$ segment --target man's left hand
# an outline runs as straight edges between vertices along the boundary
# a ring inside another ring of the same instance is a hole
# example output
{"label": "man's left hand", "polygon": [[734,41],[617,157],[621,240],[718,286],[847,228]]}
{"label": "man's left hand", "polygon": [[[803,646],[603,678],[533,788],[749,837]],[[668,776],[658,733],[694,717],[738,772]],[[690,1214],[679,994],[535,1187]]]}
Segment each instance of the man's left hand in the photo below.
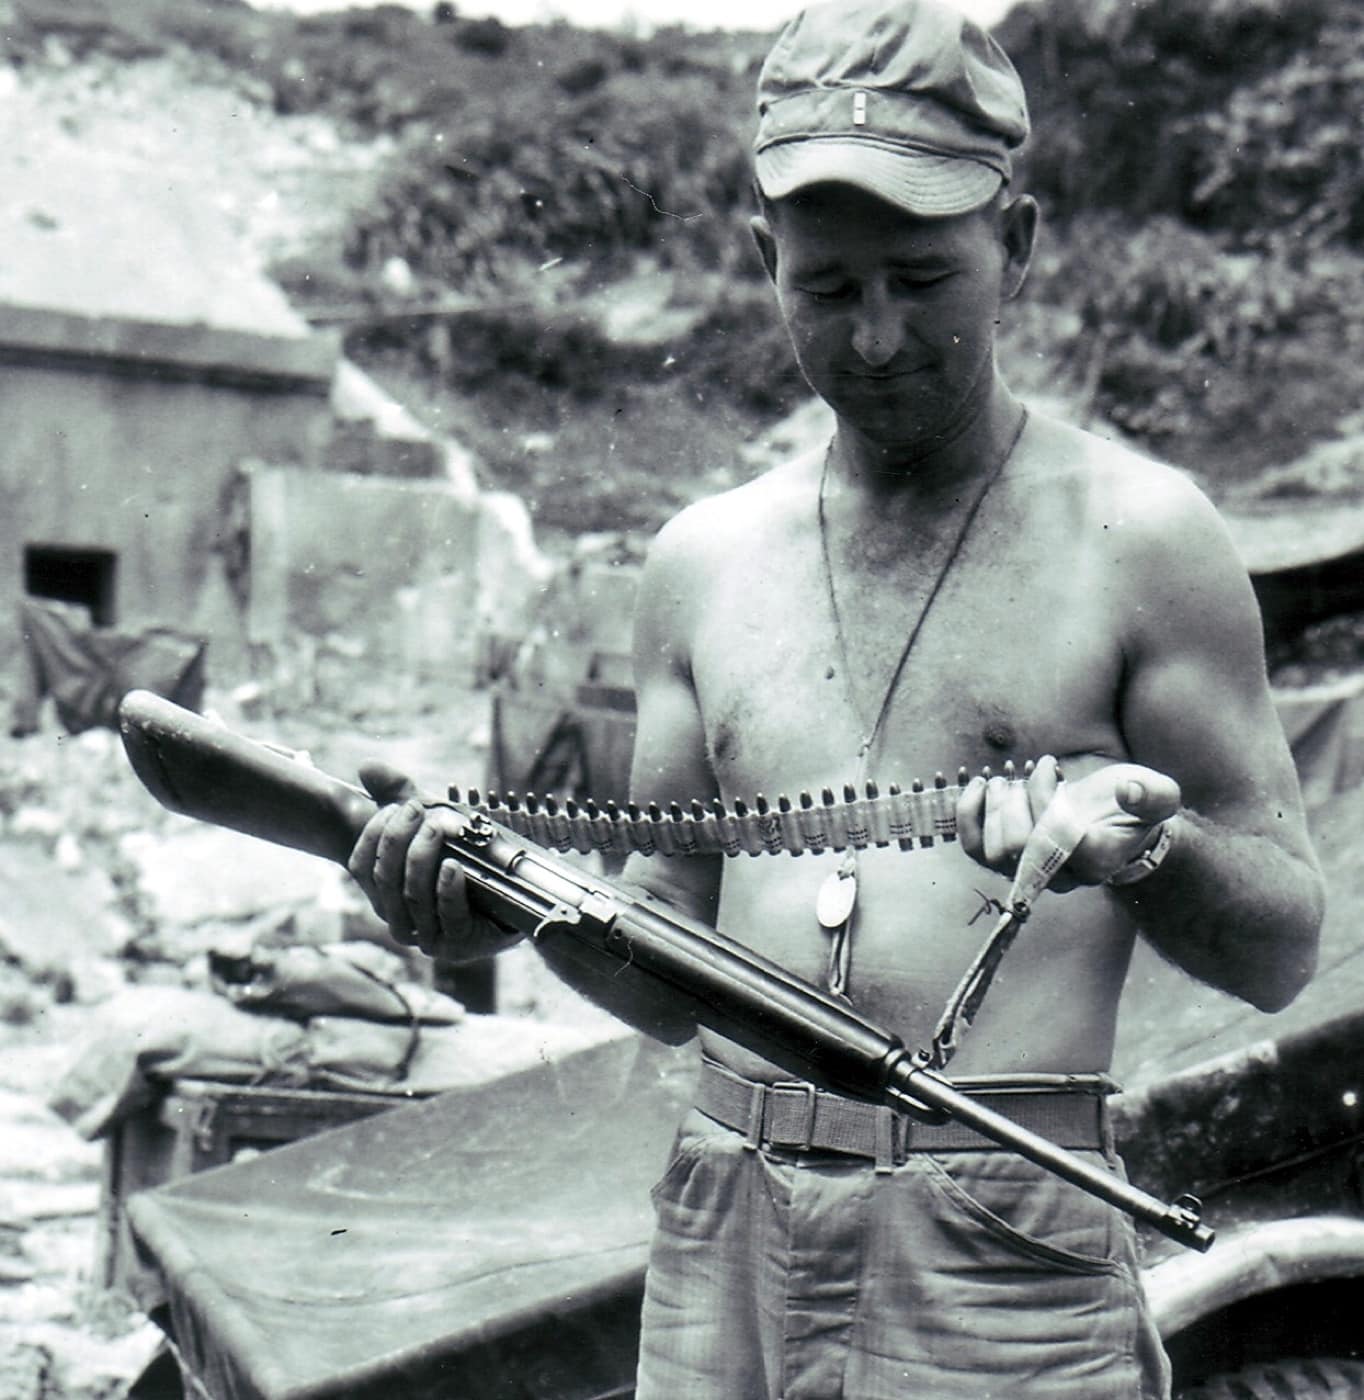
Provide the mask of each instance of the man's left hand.
{"label": "man's left hand", "polygon": [[[1152,846],[1161,823],[1178,813],[1182,801],[1179,785],[1170,776],[1134,763],[1113,763],[1100,768],[1075,781],[1064,781],[1064,790],[1085,834],[1068,861],[1049,884],[1056,891],[1101,884]],[[1042,757],[1025,780],[1010,782],[999,776],[973,778],[960,795],[957,814],[958,837],[967,853],[983,866],[1006,876],[1013,876],[1026,841],[1063,784],[1056,758]]]}

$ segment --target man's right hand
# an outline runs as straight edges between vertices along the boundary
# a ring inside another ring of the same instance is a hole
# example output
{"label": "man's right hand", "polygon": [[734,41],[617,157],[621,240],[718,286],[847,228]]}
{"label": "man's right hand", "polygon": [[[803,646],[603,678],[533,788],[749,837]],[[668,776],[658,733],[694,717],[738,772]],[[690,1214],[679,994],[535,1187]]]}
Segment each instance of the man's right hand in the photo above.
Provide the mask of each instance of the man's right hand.
{"label": "man's right hand", "polygon": [[518,941],[522,935],[504,930],[476,913],[469,903],[466,878],[457,861],[446,856],[447,843],[462,832],[461,818],[447,806],[423,802],[408,776],[378,760],[360,765],[359,779],[380,807],[363,828],[349,859],[347,867],[396,941],[448,962],[467,962],[491,955]]}

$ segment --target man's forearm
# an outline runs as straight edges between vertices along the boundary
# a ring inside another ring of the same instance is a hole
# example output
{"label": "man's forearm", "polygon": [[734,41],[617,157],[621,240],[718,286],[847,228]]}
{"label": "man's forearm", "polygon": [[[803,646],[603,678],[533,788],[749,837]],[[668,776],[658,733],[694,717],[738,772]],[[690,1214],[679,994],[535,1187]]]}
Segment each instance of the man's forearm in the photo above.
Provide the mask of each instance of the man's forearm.
{"label": "man's forearm", "polygon": [[1264,1011],[1282,1010],[1303,989],[1314,971],[1325,896],[1320,872],[1309,855],[1297,855],[1269,837],[1230,830],[1186,808],[1172,820],[1173,843],[1166,861],[1150,878],[1112,891],[1112,896],[1134,916],[1146,938],[1159,952],[1198,979],[1241,998]]}
{"label": "man's forearm", "polygon": [[660,983],[656,989],[621,974],[621,965],[602,958],[593,958],[584,945],[569,937],[551,938],[537,942],[537,950],[545,963],[558,978],[589,1001],[641,1032],[669,1044],[680,1044],[694,1036],[696,1028],[694,1019],[668,995]]}
{"label": "man's forearm", "polygon": [[[696,1023],[688,1010],[667,994],[666,987],[622,974],[622,965],[607,958],[594,956],[575,939],[547,937],[535,945],[543,961],[559,979],[593,1003],[642,1032],[671,1044],[679,1044],[695,1035]],[[611,882],[646,902],[662,901],[710,924],[714,919],[713,902],[661,878],[663,862],[634,857],[627,865],[622,877]]]}

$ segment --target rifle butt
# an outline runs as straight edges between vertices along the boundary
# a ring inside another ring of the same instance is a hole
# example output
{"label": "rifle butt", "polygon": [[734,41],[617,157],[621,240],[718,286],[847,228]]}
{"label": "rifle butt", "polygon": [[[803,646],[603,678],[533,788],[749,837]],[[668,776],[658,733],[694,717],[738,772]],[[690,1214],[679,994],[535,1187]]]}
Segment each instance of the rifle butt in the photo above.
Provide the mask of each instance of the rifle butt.
{"label": "rifle butt", "polygon": [[119,709],[120,732],[127,756],[139,779],[162,805],[178,813],[345,864],[355,840],[376,805],[363,791],[149,692],[135,689],[124,696]]}

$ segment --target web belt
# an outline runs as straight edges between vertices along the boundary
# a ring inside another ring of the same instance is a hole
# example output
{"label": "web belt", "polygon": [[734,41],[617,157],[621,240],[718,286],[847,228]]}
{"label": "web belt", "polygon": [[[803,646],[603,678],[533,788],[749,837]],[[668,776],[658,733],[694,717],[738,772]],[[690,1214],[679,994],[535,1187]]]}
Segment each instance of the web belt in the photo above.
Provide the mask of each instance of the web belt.
{"label": "web belt", "polygon": [[[822,1150],[873,1159],[880,1170],[903,1161],[910,1152],[1007,1151],[990,1139],[953,1120],[940,1124],[921,1123],[886,1107],[835,1095],[800,1080],[769,1084],[748,1079],[710,1059],[703,1059],[695,1102],[701,1113],[744,1135],[747,1146],[801,1151]],[[953,1087],[1059,1146],[1075,1150],[1104,1150],[1111,1141],[1105,1096],[1118,1087],[1107,1075],[1034,1075],[1015,1080],[1004,1077],[953,1080]]]}

